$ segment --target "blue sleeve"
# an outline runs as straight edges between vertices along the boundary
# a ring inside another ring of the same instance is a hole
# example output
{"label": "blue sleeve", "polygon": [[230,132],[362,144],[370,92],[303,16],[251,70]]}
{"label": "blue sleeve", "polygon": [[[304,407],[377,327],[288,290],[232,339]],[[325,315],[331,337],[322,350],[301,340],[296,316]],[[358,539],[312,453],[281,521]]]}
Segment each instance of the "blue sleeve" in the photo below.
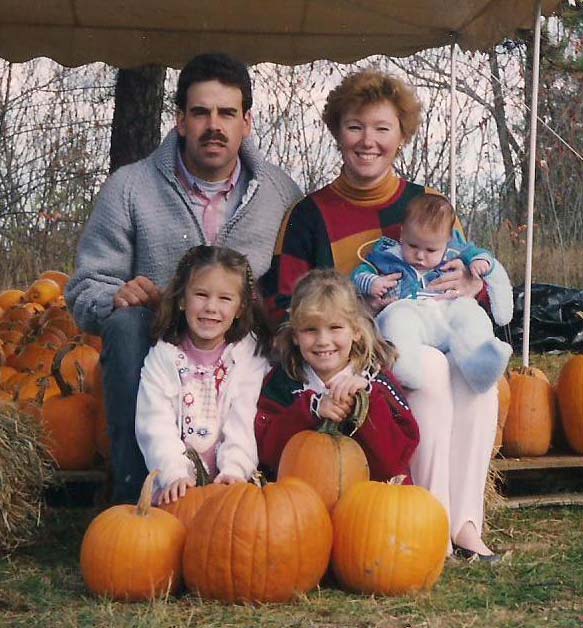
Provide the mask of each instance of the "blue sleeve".
{"label": "blue sleeve", "polygon": [[370,263],[363,262],[351,273],[351,279],[355,285],[359,293],[363,295],[370,295],[370,292],[373,281],[379,276],[378,270]]}

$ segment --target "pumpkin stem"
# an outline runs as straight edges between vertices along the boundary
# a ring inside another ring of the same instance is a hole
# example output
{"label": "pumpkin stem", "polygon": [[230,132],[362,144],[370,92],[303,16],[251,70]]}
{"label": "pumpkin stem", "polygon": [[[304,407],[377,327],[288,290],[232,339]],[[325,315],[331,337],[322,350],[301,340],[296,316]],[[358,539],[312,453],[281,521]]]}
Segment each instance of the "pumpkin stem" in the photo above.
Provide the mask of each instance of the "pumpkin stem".
{"label": "pumpkin stem", "polygon": [[61,373],[61,366],[64,358],[76,345],[75,343],[67,343],[55,356],[52,365],[51,372],[57,383],[63,397],[71,396],[74,393],[73,388],[64,378]]}
{"label": "pumpkin stem", "polygon": [[194,464],[196,473],[196,486],[198,487],[205,486],[211,483],[209,474],[206,469],[201,459],[199,454],[195,450],[191,448],[187,448],[184,455]]}
{"label": "pumpkin stem", "polygon": [[330,419],[323,419],[321,426],[316,430],[320,433],[327,434],[333,436],[340,436],[341,433],[336,423]]}
{"label": "pumpkin stem", "polygon": [[139,500],[137,505],[136,514],[139,516],[147,516],[151,507],[154,480],[159,474],[159,470],[151,471],[146,478],[142,487]]}
{"label": "pumpkin stem", "polygon": [[45,394],[49,385],[49,381],[48,377],[43,377],[38,380],[38,391],[35,397],[34,401],[37,405],[42,406],[44,399]]}
{"label": "pumpkin stem", "polygon": [[253,484],[259,488],[265,487],[268,483],[266,478],[264,474],[259,470],[255,470],[251,475],[248,481]]}
{"label": "pumpkin stem", "polygon": [[84,393],[86,392],[86,375],[84,370],[80,363],[76,359],[74,364],[78,379],[79,385],[79,392]]}

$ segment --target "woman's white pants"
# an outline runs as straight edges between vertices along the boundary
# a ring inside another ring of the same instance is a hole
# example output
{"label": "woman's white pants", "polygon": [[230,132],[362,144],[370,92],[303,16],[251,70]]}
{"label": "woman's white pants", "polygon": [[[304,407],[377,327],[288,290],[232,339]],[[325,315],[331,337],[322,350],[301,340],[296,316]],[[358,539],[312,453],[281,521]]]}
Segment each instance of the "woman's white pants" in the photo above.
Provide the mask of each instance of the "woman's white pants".
{"label": "woman's white pants", "polygon": [[481,536],[483,522],[485,486],[496,429],[498,395],[496,386],[482,394],[473,392],[457,368],[448,357],[433,347],[423,346],[419,366],[423,371],[423,388],[408,392],[407,399],[419,426],[420,442],[411,462],[411,470],[414,483],[426,488],[441,501],[448,513],[450,520],[450,535],[454,541],[465,522],[472,522]]}

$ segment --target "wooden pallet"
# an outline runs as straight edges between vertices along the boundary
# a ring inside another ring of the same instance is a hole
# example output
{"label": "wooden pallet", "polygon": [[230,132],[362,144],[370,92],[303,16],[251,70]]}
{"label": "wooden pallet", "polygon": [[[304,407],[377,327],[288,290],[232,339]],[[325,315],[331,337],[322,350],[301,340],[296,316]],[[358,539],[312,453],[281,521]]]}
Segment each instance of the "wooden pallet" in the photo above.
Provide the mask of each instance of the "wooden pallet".
{"label": "wooden pallet", "polygon": [[[583,469],[583,456],[567,454],[557,454],[537,457],[507,458],[496,458],[492,460],[491,464],[494,469],[502,474],[514,474],[521,473],[526,476],[533,473],[565,469]],[[503,506],[510,508],[564,506],[583,506],[583,493],[565,492],[557,492],[533,495],[503,497]]]}

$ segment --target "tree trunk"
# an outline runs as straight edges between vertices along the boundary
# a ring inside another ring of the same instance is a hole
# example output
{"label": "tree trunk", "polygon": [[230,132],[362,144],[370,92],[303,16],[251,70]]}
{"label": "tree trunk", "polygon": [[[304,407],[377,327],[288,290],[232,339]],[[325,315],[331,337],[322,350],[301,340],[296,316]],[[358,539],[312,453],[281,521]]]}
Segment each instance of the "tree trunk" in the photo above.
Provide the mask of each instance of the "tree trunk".
{"label": "tree trunk", "polygon": [[115,92],[115,104],[111,135],[110,158],[110,174],[119,167],[136,161],[150,154],[160,144],[160,129],[166,68],[158,65],[149,65],[131,69],[120,69],[117,76]]}
{"label": "tree trunk", "polygon": [[491,76],[491,85],[494,97],[494,105],[493,112],[502,155],[505,175],[505,180],[501,198],[502,206],[499,219],[509,218],[513,221],[517,220],[518,195],[514,165],[511,148],[511,143],[515,141],[508,126],[504,105],[504,100],[501,86],[497,52],[493,50],[488,53]]}

